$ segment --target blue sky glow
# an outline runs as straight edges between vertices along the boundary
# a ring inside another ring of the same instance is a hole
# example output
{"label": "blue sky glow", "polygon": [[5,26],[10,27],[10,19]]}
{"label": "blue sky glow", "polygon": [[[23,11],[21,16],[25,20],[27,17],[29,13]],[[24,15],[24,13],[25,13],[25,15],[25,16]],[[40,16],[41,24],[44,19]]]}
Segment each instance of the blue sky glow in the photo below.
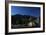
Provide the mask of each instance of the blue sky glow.
{"label": "blue sky glow", "polygon": [[40,7],[27,7],[15,6],[11,6],[11,15],[21,14],[22,15],[27,15],[39,17],[40,15]]}

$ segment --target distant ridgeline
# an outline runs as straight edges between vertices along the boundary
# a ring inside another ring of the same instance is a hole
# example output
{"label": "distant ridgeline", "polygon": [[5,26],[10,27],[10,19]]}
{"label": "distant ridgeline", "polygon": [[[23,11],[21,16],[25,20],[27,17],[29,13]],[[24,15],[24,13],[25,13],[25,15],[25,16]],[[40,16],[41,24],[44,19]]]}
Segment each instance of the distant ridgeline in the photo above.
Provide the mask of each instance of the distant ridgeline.
{"label": "distant ridgeline", "polygon": [[17,25],[18,24],[22,25],[25,24],[26,25],[30,22],[34,23],[33,22],[36,24],[36,25],[40,23],[39,18],[40,20],[40,17],[36,17],[27,15],[23,15],[17,14],[16,15],[12,15],[11,18],[12,20],[11,21],[13,25]]}

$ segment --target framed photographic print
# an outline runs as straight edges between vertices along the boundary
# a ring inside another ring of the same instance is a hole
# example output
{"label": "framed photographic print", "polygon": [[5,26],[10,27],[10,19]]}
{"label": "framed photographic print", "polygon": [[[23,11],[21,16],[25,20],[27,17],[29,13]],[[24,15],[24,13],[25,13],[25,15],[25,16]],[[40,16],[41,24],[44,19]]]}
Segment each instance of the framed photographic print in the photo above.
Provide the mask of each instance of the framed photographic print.
{"label": "framed photographic print", "polygon": [[5,30],[6,34],[12,34],[25,33],[31,33],[44,32],[45,30],[45,3],[41,2],[28,2],[16,1],[10,1],[6,2],[6,3],[5,7],[6,5],[5,9],[6,7],[5,14],[5,20],[6,18],[5,23],[6,21],[5,26]]}

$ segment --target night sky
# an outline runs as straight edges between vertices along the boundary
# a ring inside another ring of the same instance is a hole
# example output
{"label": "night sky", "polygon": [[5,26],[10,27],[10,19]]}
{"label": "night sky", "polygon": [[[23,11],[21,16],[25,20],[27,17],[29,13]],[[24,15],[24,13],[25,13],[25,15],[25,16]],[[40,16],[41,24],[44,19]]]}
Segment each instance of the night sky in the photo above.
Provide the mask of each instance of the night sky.
{"label": "night sky", "polygon": [[40,16],[40,7],[27,7],[15,6],[11,6],[11,15],[21,14],[22,15],[28,15],[38,17]]}

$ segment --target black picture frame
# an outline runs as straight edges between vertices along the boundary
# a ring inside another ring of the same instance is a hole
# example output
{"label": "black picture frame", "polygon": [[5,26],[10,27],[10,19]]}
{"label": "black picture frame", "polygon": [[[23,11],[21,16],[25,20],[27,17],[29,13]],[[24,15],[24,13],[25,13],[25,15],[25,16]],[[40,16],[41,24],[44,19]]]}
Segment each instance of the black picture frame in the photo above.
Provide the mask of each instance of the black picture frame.
{"label": "black picture frame", "polygon": [[[32,2],[20,1],[5,1],[5,33],[6,35],[9,34],[18,34],[29,33],[36,33],[45,32],[45,3],[41,2]],[[39,31],[35,31],[25,32],[12,32],[8,33],[8,18],[9,20],[8,15],[8,4],[11,3],[16,3],[14,2],[19,3],[23,3],[30,4],[34,4],[43,5],[43,30]]]}

